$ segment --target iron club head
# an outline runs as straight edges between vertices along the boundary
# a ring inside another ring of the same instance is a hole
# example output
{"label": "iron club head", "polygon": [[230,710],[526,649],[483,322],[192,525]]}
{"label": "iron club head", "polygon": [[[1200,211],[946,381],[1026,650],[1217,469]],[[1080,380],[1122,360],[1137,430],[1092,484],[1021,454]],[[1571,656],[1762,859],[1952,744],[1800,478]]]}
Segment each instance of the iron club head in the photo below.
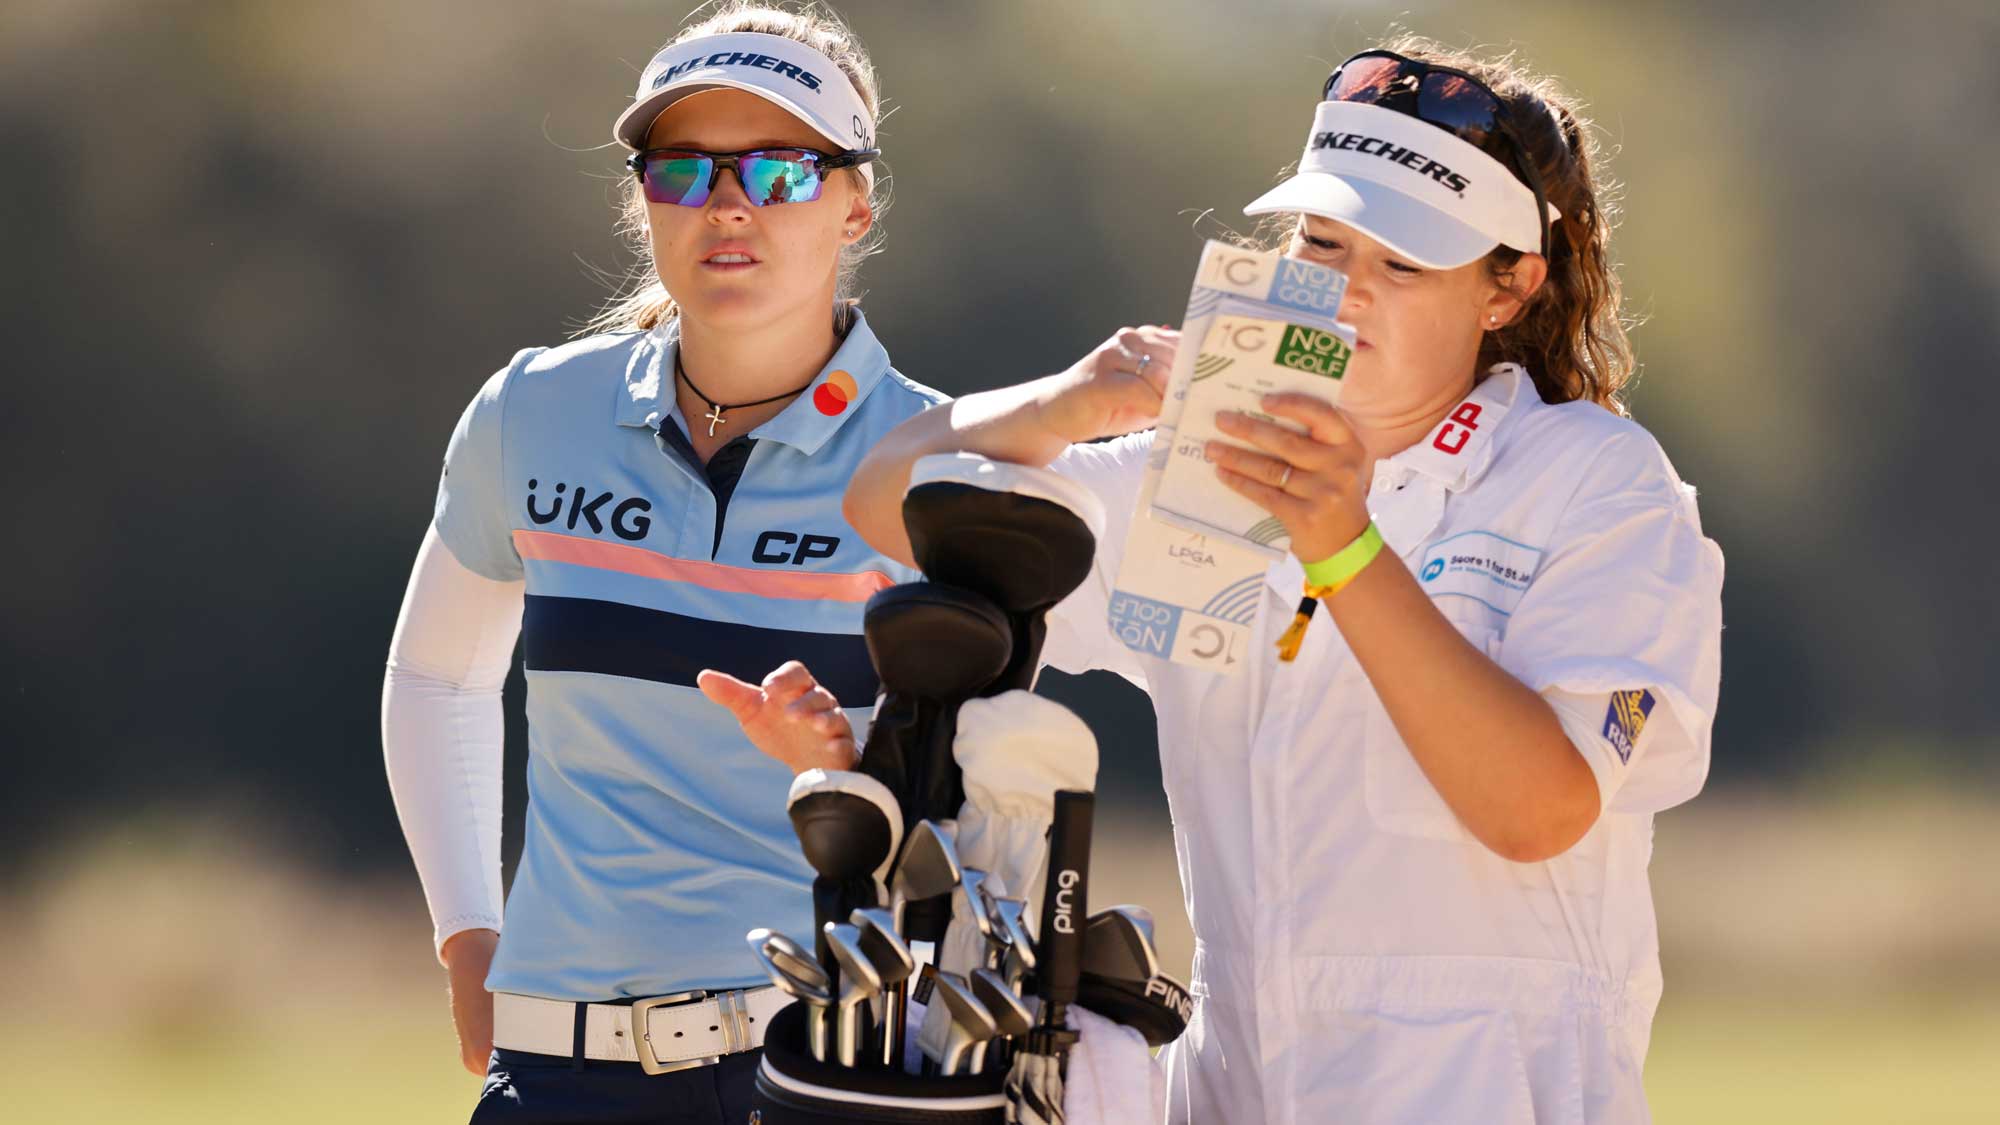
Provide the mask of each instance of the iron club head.
{"label": "iron club head", "polygon": [[989,942],[993,941],[993,926],[985,904],[987,896],[983,893],[987,876],[985,872],[976,868],[964,867],[955,892],[954,905],[962,898],[965,908],[965,914],[971,919],[982,938]]}
{"label": "iron club head", "polygon": [[860,1007],[864,1001],[880,996],[883,990],[883,980],[874,962],[862,948],[859,930],[850,923],[828,923],[824,930],[828,946],[840,967],[839,994],[835,1002],[835,1054],[842,1066],[856,1066],[860,1050]]}
{"label": "iron club head", "polygon": [[829,978],[813,955],[790,937],[767,928],[758,928],[748,932],[746,939],[775,986],[781,991],[808,1006],[807,1021],[809,1047],[816,1060],[825,1061],[827,1018],[834,1001]]}
{"label": "iron club head", "polygon": [[976,996],[964,978],[952,973],[937,973],[931,1002],[944,1004],[950,1015],[950,1030],[938,1059],[941,1074],[948,1076],[958,1074],[973,1050],[999,1033],[999,1026],[993,1014]]}
{"label": "iron club head", "polygon": [[[952,838],[934,822],[926,820],[919,822],[910,832],[893,874],[891,886],[891,901],[898,932],[908,934],[905,923],[905,908],[909,903],[923,901],[950,894],[962,879],[962,870]],[[937,935],[917,935],[933,941]]]}
{"label": "iron club head", "polygon": [[1002,896],[991,899],[995,928],[1005,933],[1007,946],[1004,962],[1005,977],[1018,993],[1023,978],[1037,967],[1036,943],[1026,924],[1027,904],[1025,900]]}
{"label": "iron club head", "polygon": [[915,960],[907,944],[895,930],[891,913],[881,908],[864,908],[853,911],[850,921],[857,931],[859,947],[876,967],[878,975],[886,986],[905,981],[915,970]]}
{"label": "iron club head", "polygon": [[[998,1028],[997,1037],[1026,1036],[1033,1026],[1033,1014],[1025,1003],[1008,984],[1000,974],[991,969],[981,968],[972,972],[969,983],[973,993],[993,1016]],[[989,1045],[982,1042],[974,1051],[971,1070],[975,1073],[983,1072]]]}
{"label": "iron club head", "polygon": [[883,1065],[893,1068],[900,1064],[906,1034],[904,1000],[904,984],[916,969],[916,961],[908,945],[896,931],[891,911],[878,908],[855,909],[850,919],[858,931],[860,947],[874,965],[882,981],[882,994],[877,1013],[881,1029],[880,1056]]}

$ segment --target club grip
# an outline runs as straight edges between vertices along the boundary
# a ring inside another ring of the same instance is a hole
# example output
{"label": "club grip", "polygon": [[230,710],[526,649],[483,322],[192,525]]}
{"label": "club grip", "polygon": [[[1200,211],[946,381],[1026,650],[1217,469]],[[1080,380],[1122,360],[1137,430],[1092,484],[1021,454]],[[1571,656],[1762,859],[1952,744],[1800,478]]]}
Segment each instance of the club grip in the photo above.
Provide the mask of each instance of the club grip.
{"label": "club grip", "polygon": [[1077,993],[1085,921],[1088,916],[1087,891],[1095,794],[1086,790],[1058,790],[1054,797],[1054,815],[1050,836],[1048,871],[1040,919],[1037,975],[1040,995],[1046,1004],[1065,1005],[1075,1002]]}

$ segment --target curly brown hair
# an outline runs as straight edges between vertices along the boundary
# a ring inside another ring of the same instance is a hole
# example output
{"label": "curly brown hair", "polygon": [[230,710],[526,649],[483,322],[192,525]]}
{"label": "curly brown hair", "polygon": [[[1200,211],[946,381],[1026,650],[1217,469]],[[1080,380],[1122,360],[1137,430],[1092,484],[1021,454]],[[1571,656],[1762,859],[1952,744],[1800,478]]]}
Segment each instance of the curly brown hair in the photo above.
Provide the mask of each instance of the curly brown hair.
{"label": "curly brown hair", "polygon": [[[1503,102],[1512,128],[1533,164],[1549,201],[1562,212],[1551,228],[1547,279],[1510,324],[1485,334],[1478,362],[1482,371],[1499,362],[1516,362],[1528,371],[1546,402],[1590,401],[1622,415],[1627,412],[1623,397],[1637,370],[1627,331],[1636,326],[1621,310],[1621,285],[1607,247],[1616,218],[1617,185],[1601,172],[1601,148],[1580,103],[1549,78],[1535,74],[1511,54],[1490,58],[1404,33],[1381,45],[1405,57],[1470,73],[1486,84]],[[1502,244],[1483,260],[1494,281],[1509,289],[1522,253]],[[1298,218],[1281,216],[1280,245],[1289,251],[1298,234]]]}

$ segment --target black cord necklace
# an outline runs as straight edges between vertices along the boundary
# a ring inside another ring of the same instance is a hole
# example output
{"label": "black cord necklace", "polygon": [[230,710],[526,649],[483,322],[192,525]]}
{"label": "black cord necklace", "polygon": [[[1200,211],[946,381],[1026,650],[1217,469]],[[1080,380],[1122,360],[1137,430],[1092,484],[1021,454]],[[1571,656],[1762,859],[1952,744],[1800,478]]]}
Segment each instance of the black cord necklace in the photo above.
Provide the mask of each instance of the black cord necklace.
{"label": "black cord necklace", "polygon": [[[714,437],[717,425],[726,424],[725,411],[763,405],[801,394],[805,387],[754,401],[734,404],[722,404],[710,398],[696,386],[685,371],[681,358],[680,349],[676,347],[675,359],[677,376],[711,409],[703,417],[709,423],[707,436]],[[811,386],[810,380],[806,386]]]}

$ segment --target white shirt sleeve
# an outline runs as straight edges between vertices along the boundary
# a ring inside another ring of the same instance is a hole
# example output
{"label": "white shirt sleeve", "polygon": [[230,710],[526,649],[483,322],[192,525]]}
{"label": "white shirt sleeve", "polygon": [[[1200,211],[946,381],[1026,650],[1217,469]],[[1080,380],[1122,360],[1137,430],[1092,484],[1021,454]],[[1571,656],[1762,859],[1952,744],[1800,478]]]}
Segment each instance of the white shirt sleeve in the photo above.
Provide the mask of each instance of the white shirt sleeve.
{"label": "white shirt sleeve", "polygon": [[[1633,705],[1643,700],[1645,692],[1574,692],[1552,687],[1541,693],[1568,737],[1592,771],[1600,796],[1600,810],[1622,811],[1633,802],[1618,797],[1643,750],[1650,747],[1650,741],[1659,739],[1666,722],[1646,726],[1641,713],[1639,736],[1630,740],[1631,752],[1621,755],[1605,733],[1608,723],[1629,722]],[[1700,779],[1690,778],[1698,789]]]}
{"label": "white shirt sleeve", "polygon": [[463,929],[500,929],[503,900],[500,856],[503,756],[502,688],[511,663],[523,611],[524,581],[494,581],[463,566],[432,526],[422,541],[388,655],[381,715],[384,756],[391,791],[432,915],[436,948]]}
{"label": "white shirt sleeve", "polygon": [[1703,535],[1692,491],[1682,485],[1651,438],[1635,428],[1631,437],[1611,444],[1581,475],[1586,482],[1559,520],[1547,556],[1507,624],[1498,658],[1501,666],[1548,699],[1597,776],[1604,812],[1656,813],[1698,794],[1709,771],[1711,730],[1719,687],[1723,560],[1718,546]]}
{"label": "white shirt sleeve", "polygon": [[1104,533],[1097,543],[1090,573],[1080,586],[1047,614],[1047,635],[1041,657],[1042,663],[1076,675],[1095,668],[1112,671],[1145,688],[1145,679],[1137,654],[1117,639],[1108,622],[1110,599],[1135,511],[1155,430],[1148,430],[1107,441],[1071,446],[1049,466],[1052,470],[1089,488],[1101,501],[1106,517]]}

